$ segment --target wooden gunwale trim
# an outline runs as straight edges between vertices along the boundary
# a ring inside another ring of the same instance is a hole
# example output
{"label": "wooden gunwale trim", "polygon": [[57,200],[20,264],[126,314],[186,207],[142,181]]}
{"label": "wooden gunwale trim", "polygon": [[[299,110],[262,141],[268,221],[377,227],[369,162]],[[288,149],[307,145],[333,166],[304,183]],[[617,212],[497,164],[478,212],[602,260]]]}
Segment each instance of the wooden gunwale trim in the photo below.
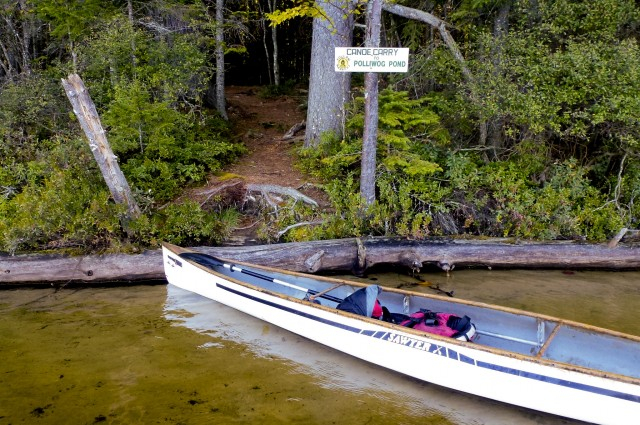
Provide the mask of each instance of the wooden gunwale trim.
{"label": "wooden gunwale trim", "polygon": [[[413,292],[395,288],[380,286],[383,292],[391,292],[414,297],[419,297],[443,301],[454,304],[461,304],[469,306],[488,309],[535,318],[547,321],[562,323],[564,325],[607,334],[613,336],[620,337],[640,343],[640,336],[632,335],[617,331],[583,323],[560,318],[539,313],[531,312],[493,304],[456,298],[456,301],[452,301],[447,297],[440,295]],[[369,284],[350,280],[333,278],[329,277],[279,269],[267,266],[257,265],[240,261],[231,260],[219,257],[215,257],[222,261],[232,264],[248,267],[295,277],[309,278],[322,281],[334,285],[338,284],[361,287],[369,286]],[[183,252],[196,252],[198,251],[186,250]]]}
{"label": "wooden gunwale trim", "polygon": [[[223,279],[255,291],[302,305],[308,306],[342,316],[351,318],[384,327],[401,332],[436,340],[446,344],[455,345],[492,354],[569,371],[577,372],[592,376],[610,379],[635,385],[640,385],[640,378],[636,378],[611,372],[598,370],[545,358],[517,353],[510,351],[423,332],[410,328],[340,310],[305,300],[274,292],[221,273],[185,258],[180,258],[208,273],[213,274]],[[619,336],[633,341],[640,342],[640,337],[598,327],[548,316],[500,306],[496,306],[484,303],[457,299],[457,303],[486,308],[550,320],[559,323],[552,333],[564,325],[605,333],[614,336]],[[311,278],[328,282],[338,282],[353,286],[365,287],[370,285],[341,279],[337,279],[284,270],[225,259],[217,257],[222,261],[237,265],[243,265],[255,269],[275,272],[281,274]],[[395,292],[408,295],[441,300],[451,302],[446,297],[435,295],[415,293],[398,289],[381,287],[384,291]],[[175,253],[182,252],[199,252],[164,243],[162,244]]]}

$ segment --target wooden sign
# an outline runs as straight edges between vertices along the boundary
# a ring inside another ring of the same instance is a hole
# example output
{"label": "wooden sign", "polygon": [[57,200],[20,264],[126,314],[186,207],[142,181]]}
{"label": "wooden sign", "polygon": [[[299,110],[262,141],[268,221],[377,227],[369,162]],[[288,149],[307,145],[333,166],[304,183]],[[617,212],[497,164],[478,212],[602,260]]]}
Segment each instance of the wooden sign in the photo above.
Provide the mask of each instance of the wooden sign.
{"label": "wooden sign", "polygon": [[389,47],[385,48],[379,47],[335,47],[335,72],[407,72],[409,60],[409,48],[393,48]]}

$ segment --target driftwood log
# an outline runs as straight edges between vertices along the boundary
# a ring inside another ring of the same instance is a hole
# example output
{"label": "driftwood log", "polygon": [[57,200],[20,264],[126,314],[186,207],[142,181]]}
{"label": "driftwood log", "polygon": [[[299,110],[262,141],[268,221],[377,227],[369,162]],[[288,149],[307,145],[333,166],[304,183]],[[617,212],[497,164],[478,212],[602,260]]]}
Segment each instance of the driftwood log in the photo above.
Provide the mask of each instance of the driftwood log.
{"label": "driftwood log", "polygon": [[[583,270],[640,270],[640,247],[596,245],[569,243],[509,243],[505,241],[411,241],[403,239],[375,238],[366,238],[234,247],[198,247],[199,251],[223,258],[309,273],[326,272],[350,272],[360,275],[375,266],[399,266],[415,272],[428,267],[449,272],[455,268],[533,268]],[[73,257],[48,255],[0,256],[0,286],[27,284],[31,285],[48,284],[63,286],[70,283],[123,281],[130,282],[165,279],[160,249],[136,255],[117,254]]]}

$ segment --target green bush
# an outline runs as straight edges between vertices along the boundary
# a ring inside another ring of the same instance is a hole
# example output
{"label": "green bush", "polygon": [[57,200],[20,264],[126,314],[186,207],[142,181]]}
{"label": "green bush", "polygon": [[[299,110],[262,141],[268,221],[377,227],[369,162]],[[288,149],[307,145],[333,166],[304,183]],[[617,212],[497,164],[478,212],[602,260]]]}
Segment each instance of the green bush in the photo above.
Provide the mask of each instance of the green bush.
{"label": "green bush", "polygon": [[30,185],[12,199],[3,202],[3,214],[0,218],[0,228],[3,228],[2,237],[2,249],[11,253],[27,250],[43,250],[57,248],[68,248],[84,251],[103,249],[109,246],[110,240],[121,235],[119,219],[122,213],[121,208],[109,202],[109,194],[105,187],[100,189],[95,175],[79,168],[70,168],[55,171],[45,178],[41,185]]}
{"label": "green bush", "polygon": [[[317,149],[301,152],[303,163],[328,182],[324,186],[335,209],[335,214],[324,215],[323,224],[292,233],[288,237],[293,241],[296,237],[317,239],[369,235],[396,235],[414,238],[422,238],[435,235],[516,237],[536,239],[582,239],[601,241],[616,233],[625,221],[620,211],[620,203],[612,202],[594,186],[590,179],[591,170],[578,164],[575,159],[549,163],[545,145],[523,141],[507,160],[486,162],[480,154],[473,151],[450,151],[445,132],[439,128],[437,117],[425,110],[426,100],[415,102],[396,95],[381,97],[381,102],[390,101],[390,105],[381,104],[381,134],[378,145],[377,200],[372,206],[364,206],[359,195],[359,175],[362,115],[357,106],[349,123],[352,130],[344,140],[326,134]],[[412,111],[421,115],[421,120],[412,121]]]}
{"label": "green bush", "polygon": [[218,244],[228,237],[232,228],[238,224],[239,214],[236,210],[228,209],[218,212],[210,212],[203,210],[196,201],[188,201],[181,204],[173,204],[150,215],[145,215],[129,224],[132,237],[139,243],[146,245],[156,246],[163,241],[183,245],[213,245]]}

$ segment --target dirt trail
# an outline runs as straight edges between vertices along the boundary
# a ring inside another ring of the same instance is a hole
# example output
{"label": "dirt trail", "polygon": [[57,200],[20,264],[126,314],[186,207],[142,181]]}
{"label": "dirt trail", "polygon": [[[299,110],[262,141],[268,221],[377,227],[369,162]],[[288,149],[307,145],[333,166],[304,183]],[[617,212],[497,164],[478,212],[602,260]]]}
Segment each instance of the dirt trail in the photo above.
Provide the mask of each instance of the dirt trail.
{"label": "dirt trail", "polygon": [[[295,167],[292,150],[294,145],[291,140],[283,141],[282,137],[288,130],[305,119],[305,113],[301,105],[304,100],[304,94],[299,97],[289,96],[283,96],[269,99],[259,96],[260,87],[247,87],[231,86],[226,89],[229,119],[247,147],[249,152],[235,164],[228,167],[225,171],[241,176],[247,183],[270,184],[286,186],[298,188],[311,179]],[[304,136],[303,132],[297,136]]]}
{"label": "dirt trail", "polygon": [[[248,152],[235,163],[225,167],[224,172],[239,176],[246,184],[276,185],[294,189],[318,202],[322,210],[328,206],[326,194],[315,186],[316,179],[297,168],[294,150],[304,138],[304,130],[296,134],[293,139],[283,141],[283,136],[295,125],[305,121],[306,113],[302,106],[306,100],[306,93],[302,92],[298,95],[267,98],[260,96],[260,87],[231,86],[226,88],[227,108],[230,122],[236,135],[241,138],[247,148]],[[248,215],[243,217],[239,226],[224,245],[252,244],[258,242],[255,234],[257,227],[256,217]],[[200,188],[200,192],[218,188],[226,184],[224,180],[210,178],[208,187]]]}

